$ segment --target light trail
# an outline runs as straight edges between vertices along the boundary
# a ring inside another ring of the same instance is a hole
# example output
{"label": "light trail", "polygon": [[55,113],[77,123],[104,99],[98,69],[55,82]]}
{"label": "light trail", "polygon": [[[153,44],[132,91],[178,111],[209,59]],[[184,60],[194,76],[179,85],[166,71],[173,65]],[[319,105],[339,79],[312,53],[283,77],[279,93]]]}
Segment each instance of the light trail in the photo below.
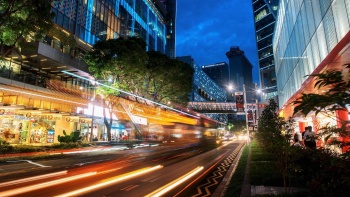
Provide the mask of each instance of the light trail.
{"label": "light trail", "polygon": [[61,172],[51,173],[49,174],[36,176],[22,179],[0,183],[0,187],[4,187],[6,186],[18,184],[23,183],[29,182],[42,179],[47,178],[58,176],[62,175],[67,174],[67,171],[59,171]]}
{"label": "light trail", "polygon": [[114,177],[111,178],[106,181],[96,184],[93,185],[88,187],[82,188],[81,189],[66,193],[58,195],[57,197],[63,197],[78,196],[83,194],[84,193],[92,191],[96,189],[110,185],[127,179],[133,177],[140,176],[138,175],[144,174],[161,168],[164,167],[160,165],[152,167],[144,168],[131,172]]}
{"label": "light trail", "polygon": [[176,197],[187,188],[191,185],[197,181],[206,174],[212,170],[212,168],[214,168],[220,161],[221,163],[221,159],[224,158],[225,155],[221,155],[220,158],[216,159],[218,161],[210,167],[199,176],[194,180],[186,186],[180,191],[176,194],[173,196]]}
{"label": "light trail", "polygon": [[47,96],[40,94],[34,94],[22,91],[15,90],[11,89],[5,88],[0,87],[0,90],[12,91],[12,92],[24,94],[34,96],[39,96],[45,98],[61,101],[67,102],[79,105],[86,105],[87,107],[87,104],[83,104],[81,103],[68,100],[57,98],[49,96]]}
{"label": "light trail", "polygon": [[47,187],[57,185],[66,182],[72,181],[78,179],[83,178],[94,175],[97,173],[95,172],[88,172],[90,173],[86,173],[69,177],[56,180],[34,185],[23,187],[2,192],[0,192],[0,196],[12,196],[27,192],[28,192],[40,189]]}
{"label": "light trail", "polygon": [[196,168],[188,173],[173,181],[167,184],[151,193],[146,195],[145,197],[159,197],[163,195],[169,191],[187,180],[192,177],[199,172],[205,168],[202,166],[200,166]]}
{"label": "light trail", "polygon": [[99,82],[94,80],[90,80],[84,77],[82,77],[78,75],[71,73],[67,71],[62,71],[62,72],[72,76],[77,77],[81,79],[89,81],[93,81],[96,84],[121,92],[131,96],[136,97],[143,100],[147,100],[146,101],[160,106],[171,110],[174,111],[190,116],[198,119],[200,117],[187,113],[183,112],[183,111],[172,108],[163,104],[152,101],[153,100],[146,99],[140,96],[124,91],[110,86]]}

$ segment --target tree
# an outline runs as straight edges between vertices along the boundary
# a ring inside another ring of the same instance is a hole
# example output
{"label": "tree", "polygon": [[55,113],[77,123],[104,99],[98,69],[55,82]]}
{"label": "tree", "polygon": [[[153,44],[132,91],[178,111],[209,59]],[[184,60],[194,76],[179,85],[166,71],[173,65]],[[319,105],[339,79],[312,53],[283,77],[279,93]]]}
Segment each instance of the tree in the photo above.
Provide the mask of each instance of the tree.
{"label": "tree", "polygon": [[[165,55],[154,51],[146,52],[146,43],[140,38],[133,37],[125,38],[121,38],[96,42],[91,52],[87,53],[83,59],[89,66],[89,70],[96,79],[107,80],[113,79],[110,85],[115,89],[104,87],[98,87],[97,92],[104,101],[104,106],[109,109],[110,113],[117,103],[115,96],[118,96],[120,92],[116,89],[129,92],[137,95],[136,100],[140,97],[165,104],[169,101],[181,104],[187,104],[188,100],[188,94],[192,89],[192,81],[194,70],[190,65],[174,59],[171,59]],[[107,130],[108,135],[112,119],[108,122],[105,117],[105,122]]]}
{"label": "tree", "polygon": [[228,123],[227,127],[229,130],[230,134],[233,134],[231,132],[231,128],[235,128],[233,127],[236,126],[231,123]]}
{"label": "tree", "polygon": [[22,43],[26,40],[37,40],[43,37],[44,34],[50,30],[53,26],[53,21],[54,13],[51,12],[51,4],[54,0],[9,0],[5,1],[0,1],[0,37],[1,53],[0,59],[4,58],[7,55],[18,45]]}
{"label": "tree", "polygon": [[148,54],[149,60],[147,65],[147,69],[145,75],[145,90],[147,97],[151,100],[165,104],[169,101],[177,103],[186,105],[189,100],[188,95],[192,88],[192,81],[194,70],[189,64],[179,61],[175,59],[171,59],[166,55],[159,52],[154,51],[150,51],[146,54]]}
{"label": "tree", "polygon": [[[342,71],[337,70],[327,71],[326,72],[313,75],[307,75],[315,77],[315,82],[314,89],[326,89],[325,94],[312,94],[314,93],[307,94],[303,93],[302,96],[295,100],[293,103],[295,106],[294,110],[294,114],[299,112],[306,116],[308,114],[311,112],[315,112],[316,115],[320,113],[331,118],[335,118],[333,114],[339,110],[343,110],[347,112],[347,106],[350,102],[350,83],[349,79],[350,69],[350,64],[347,64]],[[319,136],[325,136],[325,141],[328,141],[329,138],[335,134],[346,139],[350,137],[350,133],[348,127],[350,122],[347,120],[342,120],[338,118],[335,120],[342,125],[340,129],[334,126],[328,124],[319,130],[320,131]],[[337,144],[342,147],[349,146],[350,144],[348,141],[332,141],[331,144]]]}
{"label": "tree", "polygon": [[[116,108],[118,102],[115,97],[121,93],[118,90],[128,91],[137,95],[140,93],[143,85],[143,75],[146,71],[146,63],[148,59],[146,51],[146,43],[140,38],[133,37],[125,38],[121,37],[117,39],[102,40],[95,43],[92,50],[83,57],[83,59],[89,66],[89,70],[97,80],[112,81],[110,85],[115,88],[102,87],[98,87],[96,94],[102,99],[104,108],[104,123],[106,124],[108,140],[111,140],[112,111],[115,106]],[[107,119],[106,113],[109,113],[110,120]]]}
{"label": "tree", "polygon": [[258,127],[258,131],[255,135],[258,141],[261,146],[266,152],[271,153],[276,157],[277,161],[277,166],[282,175],[284,183],[285,192],[287,192],[287,188],[288,184],[289,174],[291,166],[290,155],[294,149],[290,144],[290,140],[294,129],[293,124],[293,120],[286,121],[281,117],[279,117],[277,113],[278,106],[274,99],[269,99],[269,105],[266,106],[261,115],[259,119]]}

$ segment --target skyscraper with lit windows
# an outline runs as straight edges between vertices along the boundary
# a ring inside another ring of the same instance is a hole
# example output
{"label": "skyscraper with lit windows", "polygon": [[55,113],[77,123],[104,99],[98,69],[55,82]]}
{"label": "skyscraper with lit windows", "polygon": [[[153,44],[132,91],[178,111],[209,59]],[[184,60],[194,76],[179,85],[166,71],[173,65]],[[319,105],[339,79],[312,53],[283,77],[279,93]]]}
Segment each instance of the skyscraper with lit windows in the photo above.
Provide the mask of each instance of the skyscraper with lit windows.
{"label": "skyscraper with lit windows", "polygon": [[176,20],[177,4],[176,0],[161,0],[165,6],[167,12],[165,17],[167,30],[166,31],[166,55],[167,55],[171,58],[175,58],[176,56]]}
{"label": "skyscraper with lit windows", "polygon": [[159,51],[165,54],[166,42],[166,17],[167,11],[165,5],[159,0],[149,1],[151,0],[103,0],[58,0],[60,1],[53,1],[52,10],[56,15],[54,21],[57,25],[70,34],[73,34],[83,42],[92,45],[98,40],[102,40],[128,36],[136,36],[142,38],[146,41],[149,50]]}
{"label": "skyscraper with lit windows", "polygon": [[[202,69],[195,61],[191,56],[182,56],[175,59],[177,59],[188,64],[192,66],[195,71],[193,78],[193,89],[189,96],[191,102],[226,102],[227,97],[226,92],[226,91],[211,79]],[[221,122],[227,122],[227,114],[225,114],[205,113],[205,115],[213,119],[217,120]]]}
{"label": "skyscraper with lit windows", "polygon": [[273,37],[276,18],[278,7],[279,0],[252,0],[255,27],[257,47],[258,51],[260,84],[262,89],[265,94],[263,99],[273,98],[273,97],[277,96],[277,84],[275,70],[274,53],[273,55],[272,41]]}
{"label": "skyscraper with lit windows", "polygon": [[[89,72],[87,64],[80,59],[99,40],[115,39],[121,37],[136,36],[143,39],[147,44],[147,50],[154,50],[166,54],[167,32],[168,21],[167,16],[175,17],[167,3],[172,1],[149,0],[53,0],[51,11],[55,13],[54,22],[54,28],[46,36],[39,40],[32,40],[23,44],[17,51],[21,53],[8,53],[0,63],[1,68],[0,79],[0,128],[9,128],[7,131],[14,136],[12,143],[58,143],[58,136],[73,128],[80,129],[81,136],[96,136],[101,140],[107,140],[103,136],[107,131],[104,121],[98,121],[100,116],[93,111],[99,104],[89,104],[95,97],[94,90],[90,88],[96,83],[89,81],[95,79]],[[110,136],[118,136],[125,125],[114,116]],[[92,111],[86,110],[88,106],[92,106]],[[15,126],[23,123],[23,127]],[[41,125],[46,125],[43,131]],[[7,124],[2,124],[5,119]],[[40,128],[40,136],[37,132]],[[85,80],[80,77],[90,79]],[[17,105],[13,107],[8,105]]]}

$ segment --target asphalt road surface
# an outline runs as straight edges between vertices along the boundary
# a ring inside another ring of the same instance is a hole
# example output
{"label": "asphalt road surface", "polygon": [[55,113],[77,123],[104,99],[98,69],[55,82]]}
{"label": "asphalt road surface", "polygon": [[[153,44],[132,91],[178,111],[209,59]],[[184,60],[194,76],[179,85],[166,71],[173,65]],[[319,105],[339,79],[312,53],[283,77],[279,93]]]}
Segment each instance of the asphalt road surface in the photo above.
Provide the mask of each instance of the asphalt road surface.
{"label": "asphalt road surface", "polygon": [[213,192],[244,143],[243,141],[233,141],[222,144],[223,146],[210,150],[194,145],[181,146],[149,147],[140,149],[124,150],[105,150],[90,152],[63,155],[57,158],[34,161],[29,160],[15,161],[0,164],[0,196],[21,196],[32,197],[65,196],[117,197],[162,196],[209,196]]}

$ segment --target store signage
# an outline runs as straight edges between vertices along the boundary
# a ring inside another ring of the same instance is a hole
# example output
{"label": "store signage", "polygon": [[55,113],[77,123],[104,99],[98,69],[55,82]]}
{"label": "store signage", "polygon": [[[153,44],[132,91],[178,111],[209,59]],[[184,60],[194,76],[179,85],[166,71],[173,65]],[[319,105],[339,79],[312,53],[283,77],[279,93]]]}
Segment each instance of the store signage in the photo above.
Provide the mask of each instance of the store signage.
{"label": "store signage", "polygon": [[26,116],[16,115],[15,114],[14,119],[19,120],[29,120],[31,119],[24,117]]}
{"label": "store signage", "polygon": [[8,110],[10,109],[4,110],[6,109],[0,109],[0,115],[15,115],[15,111],[13,110]]}
{"label": "store signage", "polygon": [[243,92],[235,92],[236,100],[236,104],[237,112],[243,112],[244,110],[244,96]]}
{"label": "store signage", "polygon": [[79,117],[69,116],[71,117],[67,116],[69,117],[65,117],[65,121],[68,122],[79,122]]}
{"label": "store signage", "polygon": [[85,124],[83,123],[87,124],[91,124],[92,119],[90,118],[80,118],[79,120],[81,124]]}
{"label": "store signage", "polygon": [[253,115],[253,111],[252,110],[248,110],[247,113],[248,122],[254,122]]}
{"label": "store signage", "polygon": [[41,117],[42,119],[54,121],[55,120],[61,120],[61,116],[49,115],[41,115]]}

